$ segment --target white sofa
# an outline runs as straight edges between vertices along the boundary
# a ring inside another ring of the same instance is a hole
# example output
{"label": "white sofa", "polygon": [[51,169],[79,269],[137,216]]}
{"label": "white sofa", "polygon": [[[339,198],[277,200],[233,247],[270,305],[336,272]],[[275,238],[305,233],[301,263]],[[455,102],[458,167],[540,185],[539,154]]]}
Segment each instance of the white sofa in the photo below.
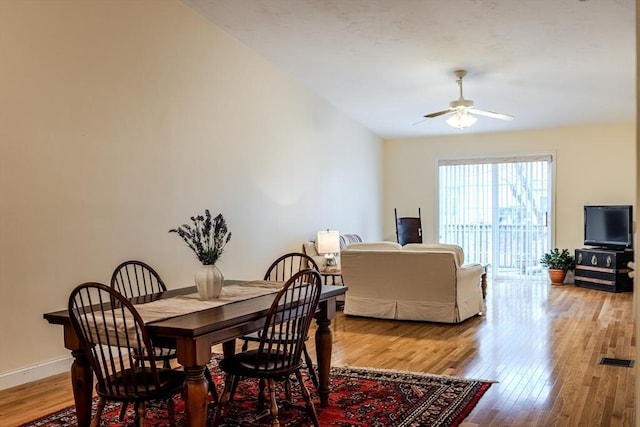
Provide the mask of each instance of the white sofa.
{"label": "white sofa", "polygon": [[408,244],[403,247],[394,242],[379,242],[375,243],[358,243],[350,245],[341,253],[341,266],[343,283],[350,288],[345,295],[344,314],[387,319],[412,320],[451,323],[458,323],[485,310],[481,287],[481,276],[484,270],[480,264],[464,264],[464,254],[461,247],[454,245],[430,244]]}

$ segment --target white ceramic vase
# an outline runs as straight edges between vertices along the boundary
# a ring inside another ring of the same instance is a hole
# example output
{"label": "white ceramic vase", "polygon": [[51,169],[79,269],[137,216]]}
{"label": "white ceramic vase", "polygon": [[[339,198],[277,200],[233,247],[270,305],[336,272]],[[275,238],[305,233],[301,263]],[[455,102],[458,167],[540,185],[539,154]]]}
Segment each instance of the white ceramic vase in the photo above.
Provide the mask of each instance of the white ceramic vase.
{"label": "white ceramic vase", "polygon": [[222,273],[215,264],[213,265],[202,265],[195,275],[195,282],[199,295],[200,300],[207,300],[218,297],[221,292],[224,280],[224,277]]}

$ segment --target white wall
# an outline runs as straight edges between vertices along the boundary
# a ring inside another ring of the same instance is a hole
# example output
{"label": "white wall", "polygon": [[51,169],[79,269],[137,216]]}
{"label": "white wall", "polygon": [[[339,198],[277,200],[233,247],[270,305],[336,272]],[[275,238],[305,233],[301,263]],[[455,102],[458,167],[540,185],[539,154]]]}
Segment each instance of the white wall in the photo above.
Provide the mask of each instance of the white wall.
{"label": "white wall", "polygon": [[191,285],[198,261],[179,238],[167,231],[208,208],[224,214],[233,236],[219,264],[227,278],[259,278],[272,259],[288,250],[300,250],[302,241],[314,237],[317,230],[329,228],[358,233],[370,240],[381,238],[381,141],[318,98],[269,63],[215,27],[178,1],[33,1],[7,0],[0,2],[0,53],[0,283],[0,388],[10,385],[19,377],[26,381],[48,373],[37,369],[69,356],[62,344],[62,327],[49,325],[42,317],[42,313],[65,308],[71,288],[84,281],[108,281],[113,268],[124,259],[141,258],[157,268],[171,288]]}
{"label": "white wall", "polygon": [[395,222],[393,209],[397,207],[399,216],[415,216],[421,207],[424,241],[437,243],[437,163],[439,159],[485,157],[521,154],[553,153],[555,193],[555,246],[573,249],[583,245],[583,204],[635,204],[636,144],[635,122],[623,125],[582,127],[507,133],[475,134],[411,139],[387,140],[383,142],[384,176],[384,237],[388,240],[395,240]]}

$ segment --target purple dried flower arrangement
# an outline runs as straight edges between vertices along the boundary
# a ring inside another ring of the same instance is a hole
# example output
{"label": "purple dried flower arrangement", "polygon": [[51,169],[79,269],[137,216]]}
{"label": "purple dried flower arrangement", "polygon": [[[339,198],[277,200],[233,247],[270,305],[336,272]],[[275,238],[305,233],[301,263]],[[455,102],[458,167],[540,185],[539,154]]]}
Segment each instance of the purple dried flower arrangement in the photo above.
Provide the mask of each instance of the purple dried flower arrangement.
{"label": "purple dried flower arrangement", "polygon": [[203,265],[214,265],[221,256],[226,245],[231,240],[231,232],[229,232],[224,217],[219,213],[214,219],[207,208],[204,216],[200,215],[191,217],[192,225],[184,224],[177,228],[169,230],[169,233],[177,233],[184,240],[188,247],[192,250]]}

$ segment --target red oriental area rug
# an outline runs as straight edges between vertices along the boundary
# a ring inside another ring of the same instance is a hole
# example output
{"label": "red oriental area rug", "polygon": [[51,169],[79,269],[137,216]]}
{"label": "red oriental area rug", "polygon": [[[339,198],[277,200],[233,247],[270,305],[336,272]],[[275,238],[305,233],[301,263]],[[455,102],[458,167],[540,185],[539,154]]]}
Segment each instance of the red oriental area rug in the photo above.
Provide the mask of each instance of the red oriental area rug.
{"label": "red oriental area rug", "polygon": [[[332,390],[329,407],[320,408],[317,399],[315,403],[321,426],[361,427],[457,426],[470,412],[490,386],[491,382],[407,372],[344,367],[334,367],[331,371],[331,382]],[[257,381],[245,380],[239,384],[234,401],[225,412],[225,426],[235,426],[247,415],[252,415],[256,408]],[[76,426],[75,407],[70,407],[23,425],[30,427],[47,427]],[[118,421],[120,405],[108,402],[102,417],[102,426],[119,427],[133,424],[134,412],[131,404],[123,422]],[[310,422],[305,413],[283,405],[279,418],[282,426],[310,426]],[[166,409],[162,404],[149,404],[145,425],[155,427],[168,425]],[[183,401],[176,395],[176,425],[181,426],[185,425]],[[222,388],[223,378],[215,362],[209,366],[220,392]],[[209,425],[214,421],[216,406],[212,404],[209,411]],[[311,382],[307,380],[307,386],[312,393],[316,390]],[[299,388],[292,377],[292,389],[295,393]],[[303,405],[299,394],[292,397],[299,400],[298,404]]]}

